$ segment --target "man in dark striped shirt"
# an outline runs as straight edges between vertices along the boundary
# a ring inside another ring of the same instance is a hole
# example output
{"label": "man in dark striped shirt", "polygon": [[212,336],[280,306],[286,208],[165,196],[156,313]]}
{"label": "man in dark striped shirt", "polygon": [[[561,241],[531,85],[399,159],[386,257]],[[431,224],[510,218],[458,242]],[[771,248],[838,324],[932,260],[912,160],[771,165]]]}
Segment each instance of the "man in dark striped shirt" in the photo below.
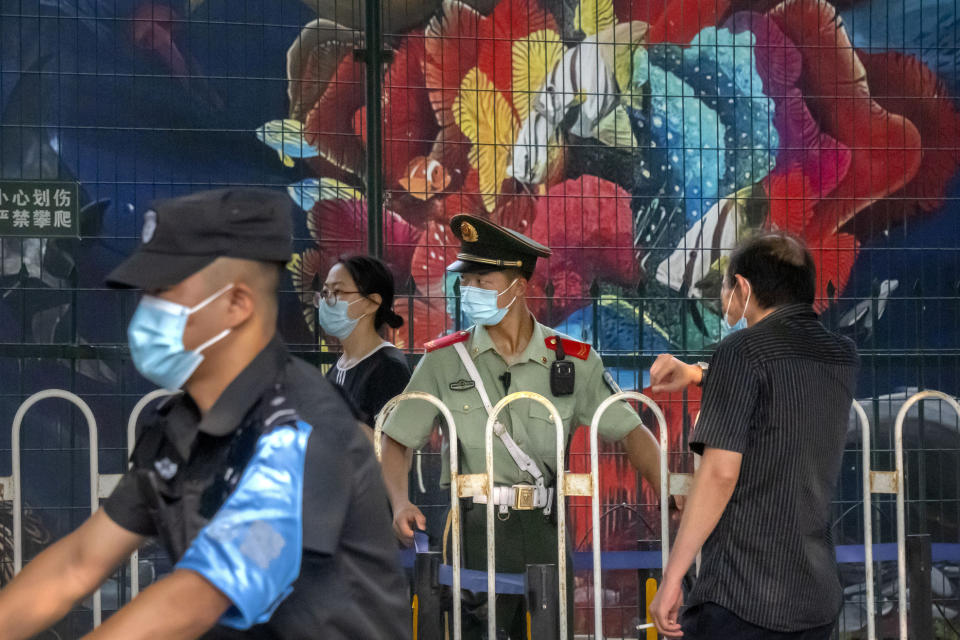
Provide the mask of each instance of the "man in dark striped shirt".
{"label": "man in dark striped shirt", "polygon": [[[783,233],[768,233],[747,240],[732,253],[721,291],[725,325],[734,331],[745,319],[747,327],[732,333],[720,342],[710,365],[687,365],[668,355],[660,356],[650,371],[654,391],[680,390],[688,384],[704,384],[700,417],[691,441],[691,449],[702,457],[660,590],[650,609],[662,634],[687,640],[817,640],[829,638],[842,601],[831,532],[830,505],[836,488],[859,361],[853,343],[824,329],[812,308],[817,285],[813,258],[799,240]],[[681,617],[681,582],[702,546],[702,566]]]}

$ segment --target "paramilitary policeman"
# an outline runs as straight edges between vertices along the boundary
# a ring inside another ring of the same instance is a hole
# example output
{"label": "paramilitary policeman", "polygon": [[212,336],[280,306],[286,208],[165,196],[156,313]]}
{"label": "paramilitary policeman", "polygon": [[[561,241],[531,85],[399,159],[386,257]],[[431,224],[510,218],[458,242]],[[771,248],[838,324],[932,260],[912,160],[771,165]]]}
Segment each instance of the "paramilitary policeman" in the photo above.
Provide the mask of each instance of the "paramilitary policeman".
{"label": "paramilitary policeman", "polygon": [[[526,296],[537,259],[551,256],[548,248],[515,231],[469,215],[455,215],[450,229],[462,241],[458,259],[447,269],[460,274],[461,307],[475,326],[431,342],[405,390],[431,393],[443,401],[455,419],[459,443],[444,442],[442,483],[449,484],[448,446],[459,446],[460,473],[485,473],[485,427],[491,407],[510,392],[535,391],[550,400],[561,414],[568,442],[571,429],[590,422],[598,405],[612,394],[615,385],[605,370],[599,356],[586,344],[571,339],[537,322],[527,305]],[[556,433],[550,414],[542,404],[522,399],[512,403],[498,416],[503,428],[494,439],[495,499],[498,510],[496,568],[503,572],[522,572],[529,563],[557,563],[555,508],[554,480],[556,469]],[[426,528],[425,516],[409,501],[407,480],[408,450],[421,448],[430,436],[438,412],[421,400],[401,402],[385,423],[384,474],[394,513],[394,532],[408,545],[415,530]],[[615,403],[603,416],[598,433],[607,440],[623,442],[632,464],[659,493],[659,446],[628,403]],[[463,544],[465,568],[486,570],[485,507],[473,508],[474,501],[464,503]],[[512,639],[526,638],[523,596],[497,596],[497,622]],[[482,638],[486,627],[481,615],[464,616],[464,638]]]}
{"label": "paramilitary policeman", "polygon": [[284,193],[261,189],[225,189],[162,201],[146,212],[140,249],[108,276],[108,285],[146,290],[127,329],[133,363],[148,380],[175,393],[142,417],[131,467],[102,508],[75,531],[44,551],[0,594],[0,633],[5,639],[30,637],[51,625],[103,582],[147,537],[158,535],[175,563],[174,571],[144,591],[92,633],[90,638],[339,639],[403,638],[409,636],[409,607],[390,528],[385,492],[373,451],[343,398],[316,369],[290,355],[276,334],[278,285],[291,249],[291,205]]}

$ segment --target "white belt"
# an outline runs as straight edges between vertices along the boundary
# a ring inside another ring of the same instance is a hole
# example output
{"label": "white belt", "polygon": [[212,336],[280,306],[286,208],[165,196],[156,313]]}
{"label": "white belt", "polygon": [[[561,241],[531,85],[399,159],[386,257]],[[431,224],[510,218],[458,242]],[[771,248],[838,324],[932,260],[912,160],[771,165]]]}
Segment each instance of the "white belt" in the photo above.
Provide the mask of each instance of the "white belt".
{"label": "white belt", "polygon": [[[549,488],[523,484],[509,486],[494,486],[494,505],[511,508],[517,510],[527,510],[544,509],[548,516],[552,506],[554,488]],[[474,503],[487,504],[487,496],[482,494],[473,496]]]}

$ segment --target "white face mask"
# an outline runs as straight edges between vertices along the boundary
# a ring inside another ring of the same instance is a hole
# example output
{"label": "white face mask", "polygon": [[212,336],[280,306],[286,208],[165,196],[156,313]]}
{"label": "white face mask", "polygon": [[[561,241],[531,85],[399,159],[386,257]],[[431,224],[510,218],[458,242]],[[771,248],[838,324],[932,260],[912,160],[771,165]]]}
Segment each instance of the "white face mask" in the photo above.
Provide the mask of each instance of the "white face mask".
{"label": "white face mask", "polygon": [[348,314],[349,306],[366,298],[361,298],[350,302],[339,300],[335,305],[331,305],[322,300],[317,306],[317,318],[324,332],[335,337],[339,340],[343,340],[350,336],[361,319],[367,315],[366,313],[357,318],[350,318]]}
{"label": "white face mask", "polygon": [[201,310],[233,287],[232,282],[193,307],[188,307],[149,295],[143,296],[131,320],[128,330],[128,337],[132,360],[136,368],[144,377],[161,387],[171,391],[179,390],[190,378],[204,359],[202,352],[228,335],[232,330],[227,328],[191,351],[184,348],[183,336],[189,316]]}
{"label": "white face mask", "polygon": [[748,293],[740,319],[735,323],[729,323],[729,312],[733,299],[733,291],[732,289],[723,316],[721,328],[721,339],[725,338],[735,332],[747,328],[747,322],[745,317],[746,311],[750,301],[752,293],[752,287],[750,287],[749,281],[744,281],[747,283]]}
{"label": "white face mask", "polygon": [[503,292],[498,293],[494,290],[468,286],[460,287],[461,299],[461,307],[463,311],[474,324],[486,326],[493,326],[501,322],[516,299],[516,295],[507,306],[502,308],[498,307],[498,299],[509,291],[517,281],[515,278]]}

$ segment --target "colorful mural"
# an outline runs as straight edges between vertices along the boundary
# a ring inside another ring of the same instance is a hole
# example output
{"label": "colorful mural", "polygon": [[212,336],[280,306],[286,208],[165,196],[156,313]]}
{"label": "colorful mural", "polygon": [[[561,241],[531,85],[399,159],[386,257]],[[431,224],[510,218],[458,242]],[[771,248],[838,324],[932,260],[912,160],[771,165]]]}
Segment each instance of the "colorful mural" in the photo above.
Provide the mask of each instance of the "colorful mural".
{"label": "colorful mural", "polygon": [[[583,0],[570,10],[517,0],[502,0],[486,15],[458,0],[445,0],[427,24],[396,38],[393,60],[386,71],[383,108],[387,257],[403,281],[411,276],[422,298],[414,309],[414,347],[451,327],[444,301],[454,294],[442,268],[452,259],[445,223],[454,213],[476,213],[523,231],[556,249],[556,255],[534,280],[534,291],[542,295],[550,282],[558,320],[588,306],[591,283],[632,289],[639,283],[652,301],[643,320],[670,345],[701,349],[717,341],[719,284],[726,254],[738,239],[761,229],[786,229],[801,235],[813,249],[820,276],[818,311],[841,303],[863,242],[886,230],[875,223],[881,217],[898,224],[940,208],[958,162],[960,119],[946,87],[920,58],[897,52],[856,49],[836,7],[822,0],[796,0],[745,10],[732,2]],[[317,247],[302,254],[292,268],[297,286],[307,288],[345,246],[362,247],[366,226],[363,181],[366,140],[363,65],[341,46],[336,25],[322,19],[309,23],[288,52],[290,119],[267,122],[257,133],[289,166],[300,157],[316,176],[289,186],[292,195],[305,210]],[[611,299],[603,304],[607,313],[637,318],[628,306]],[[614,335],[603,341],[605,348],[637,351]],[[887,296],[899,283],[887,281],[882,290]]]}

